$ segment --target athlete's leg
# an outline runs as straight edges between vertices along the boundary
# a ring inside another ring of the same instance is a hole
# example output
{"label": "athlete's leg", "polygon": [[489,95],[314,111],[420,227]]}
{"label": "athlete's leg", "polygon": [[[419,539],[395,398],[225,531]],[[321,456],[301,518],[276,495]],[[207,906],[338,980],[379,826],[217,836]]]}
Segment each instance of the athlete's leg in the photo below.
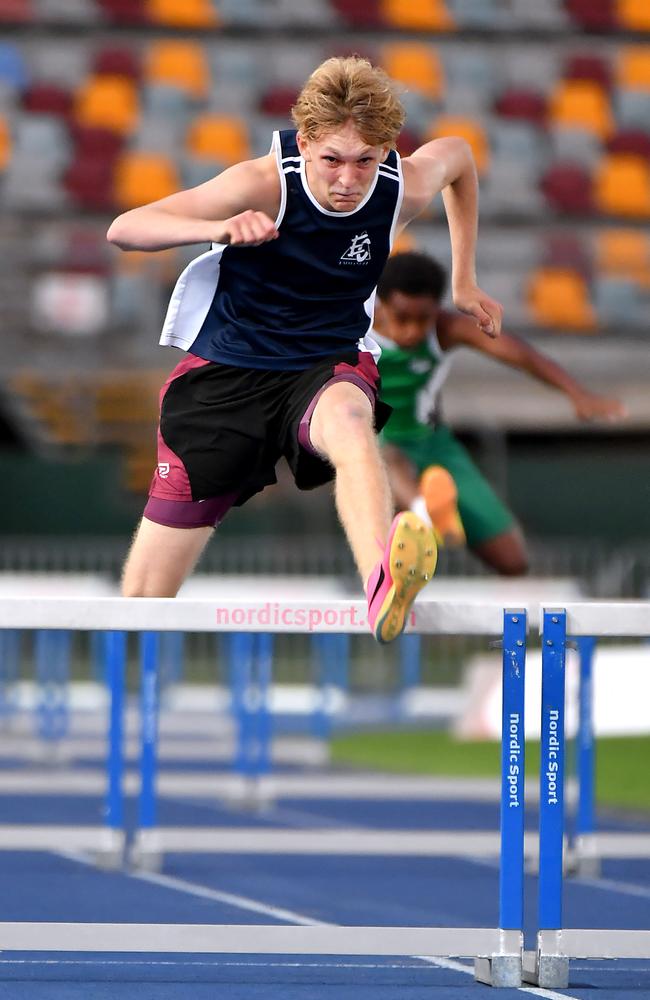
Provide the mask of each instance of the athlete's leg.
{"label": "athlete's leg", "polygon": [[312,414],[309,431],[312,446],[330,462],[336,470],[335,495],[337,510],[361,575],[365,584],[376,565],[389,533],[393,511],[390,487],[373,426],[373,412],[371,404],[364,391],[350,382],[340,381],[326,388],[320,397]]}
{"label": "athlete's leg", "polygon": [[390,642],[403,631],[412,602],[435,570],[436,548],[432,530],[411,512],[399,513],[391,522],[392,502],[388,481],[373,428],[372,407],[364,392],[354,384],[340,382],[326,388],[315,407],[310,424],[310,443],[335,467],[335,491],[337,508],[368,595],[368,619],[371,630],[379,642]]}
{"label": "athlete's leg", "polygon": [[123,570],[122,592],[125,597],[174,597],[198,560],[214,530],[214,526],[203,526],[191,528],[177,528],[155,522],[143,517],[137,531]]}
{"label": "athlete's leg", "polygon": [[516,526],[493,537],[471,546],[472,551],[490,568],[505,576],[515,576],[524,575],[528,572],[529,564],[523,535]]}

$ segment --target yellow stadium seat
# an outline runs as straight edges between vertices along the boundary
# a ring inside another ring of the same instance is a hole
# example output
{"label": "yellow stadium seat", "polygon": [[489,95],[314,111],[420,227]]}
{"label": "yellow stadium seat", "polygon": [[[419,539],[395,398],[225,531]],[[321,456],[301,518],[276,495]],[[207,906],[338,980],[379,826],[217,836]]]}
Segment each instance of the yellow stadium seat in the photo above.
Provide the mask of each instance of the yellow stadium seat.
{"label": "yellow stadium seat", "polygon": [[455,30],[455,24],[443,0],[396,0],[381,0],[380,11],[382,17],[388,24],[401,30],[446,31]]}
{"label": "yellow stadium seat", "polygon": [[596,134],[602,141],[609,136],[613,128],[613,120],[609,97],[600,85],[592,80],[577,79],[561,80],[552,94],[549,103],[549,117],[552,122],[574,128],[581,128]]}
{"label": "yellow stadium seat", "polygon": [[570,269],[554,267],[541,267],[533,273],[528,290],[528,301],[533,321],[541,326],[564,327],[587,330],[594,327],[596,323],[594,310],[590,301],[586,284],[582,276],[577,272]]}
{"label": "yellow stadium seat", "polygon": [[114,187],[115,202],[123,209],[130,209],[165,197],[180,189],[180,179],[174,162],[164,155],[139,152],[127,152],[121,156],[116,165]]}
{"label": "yellow stadium seat", "polygon": [[122,134],[129,134],[136,126],[139,115],[139,106],[137,89],[133,81],[124,76],[100,75],[88,78],[82,85],[75,96],[74,116],[78,124],[88,127],[107,129]]}
{"label": "yellow stadium seat", "polygon": [[4,117],[0,117],[0,171],[5,169],[8,164],[11,157],[11,137],[8,123]]}
{"label": "yellow stadium seat", "polygon": [[386,71],[393,79],[434,100],[440,97],[444,88],[444,75],[442,65],[435,51],[431,46],[419,43],[404,42],[391,44],[384,47],[381,61]]}
{"label": "yellow stadium seat", "polygon": [[620,51],[617,63],[617,80],[620,87],[632,89],[650,89],[650,46],[625,47]]}
{"label": "yellow stadium seat", "polygon": [[633,31],[650,31],[650,6],[647,0],[616,0],[616,11],[617,19],[622,28]]}
{"label": "yellow stadium seat", "polygon": [[608,214],[646,217],[650,216],[650,166],[645,158],[634,154],[614,153],[604,156],[597,166],[594,177],[594,201],[597,209]]}
{"label": "yellow stadium seat", "polygon": [[152,22],[181,28],[207,28],[216,27],[219,23],[218,16],[210,0],[157,0],[146,0],[146,11],[149,18]]}
{"label": "yellow stadium seat", "polygon": [[601,273],[613,276],[627,276],[646,284],[650,276],[650,239],[643,231],[631,229],[608,229],[596,234],[596,265]]}
{"label": "yellow stadium seat", "polygon": [[489,144],[487,135],[481,124],[476,120],[461,116],[440,116],[436,121],[433,127],[426,137],[428,139],[435,139],[450,136],[457,136],[466,140],[472,149],[478,172],[481,173],[485,172],[489,164]]}
{"label": "yellow stadium seat", "polygon": [[195,156],[217,160],[225,164],[235,163],[251,157],[248,133],[244,121],[236,117],[212,114],[204,114],[194,120],[187,137],[187,149]]}
{"label": "yellow stadium seat", "polygon": [[200,100],[207,96],[210,88],[210,71],[205,51],[199,43],[183,40],[161,40],[150,44],[145,63],[145,77],[150,82],[172,85],[184,91],[193,98]]}

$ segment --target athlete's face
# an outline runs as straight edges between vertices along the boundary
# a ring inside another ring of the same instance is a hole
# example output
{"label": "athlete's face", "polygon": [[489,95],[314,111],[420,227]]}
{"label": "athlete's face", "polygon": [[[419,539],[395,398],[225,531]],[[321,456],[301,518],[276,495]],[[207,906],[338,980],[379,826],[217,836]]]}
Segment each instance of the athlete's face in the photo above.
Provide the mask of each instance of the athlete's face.
{"label": "athlete's face", "polygon": [[439,302],[430,295],[408,295],[399,291],[393,291],[386,299],[378,300],[375,320],[375,324],[380,333],[392,340],[401,348],[410,349],[417,347],[436,326],[440,307]]}
{"label": "athlete's face", "polygon": [[330,211],[346,212],[354,210],[364,198],[374,181],[379,164],[385,160],[389,151],[388,146],[370,146],[361,137],[352,123],[348,122],[337,130],[323,135],[316,139],[305,139],[298,133],[297,141],[301,154],[306,162],[307,179],[312,193],[322,207]]}

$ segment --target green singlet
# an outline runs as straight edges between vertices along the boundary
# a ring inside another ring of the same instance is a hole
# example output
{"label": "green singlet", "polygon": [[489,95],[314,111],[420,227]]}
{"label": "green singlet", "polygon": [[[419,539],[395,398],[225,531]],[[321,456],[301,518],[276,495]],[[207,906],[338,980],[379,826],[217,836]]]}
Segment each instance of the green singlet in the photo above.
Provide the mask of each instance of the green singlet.
{"label": "green singlet", "polygon": [[382,440],[400,449],[411,460],[420,475],[429,465],[440,465],[447,469],[454,479],[458,492],[458,507],[469,547],[479,545],[514,527],[514,518],[479,471],[468,453],[445,424],[438,422],[437,408],[439,392],[447,376],[452,361],[452,352],[443,352],[434,333],[414,349],[406,350],[399,348],[389,339],[373,331],[372,336],[382,348],[378,365],[381,377],[381,398],[393,408],[393,413],[382,433]]}

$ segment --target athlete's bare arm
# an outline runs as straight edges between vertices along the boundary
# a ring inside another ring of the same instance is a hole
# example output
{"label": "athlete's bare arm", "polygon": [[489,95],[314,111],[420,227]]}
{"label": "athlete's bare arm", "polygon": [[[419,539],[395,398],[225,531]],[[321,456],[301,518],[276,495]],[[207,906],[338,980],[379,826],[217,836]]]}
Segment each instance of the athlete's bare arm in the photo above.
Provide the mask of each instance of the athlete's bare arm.
{"label": "athlete's bare arm", "polygon": [[478,185],[475,165],[471,149],[466,141],[456,136],[434,140],[425,144],[403,161],[404,197],[398,222],[401,228],[422,212],[441,191],[449,225],[452,254],[452,292],[454,303],[458,309],[474,317],[482,331],[493,337],[499,336],[503,311],[501,305],[478,287],[475,269],[475,255],[478,221]]}
{"label": "athlete's bare arm", "polygon": [[442,310],[438,317],[437,328],[438,341],[444,351],[461,345],[473,348],[507,365],[527,373],[539,381],[564,393],[573,405],[577,417],[582,420],[601,420],[612,422],[619,420],[626,416],[626,410],[622,402],[590,392],[560,366],[526,342],[510,334],[502,333],[498,340],[489,339],[477,329],[476,325],[469,317],[457,315]]}
{"label": "athlete's bare arm", "polygon": [[239,163],[203,184],[129,211],[117,217],[108,230],[107,239],[122,249],[154,251],[182,245],[201,243],[229,243],[235,245],[257,245],[278,236],[275,224],[280,205],[281,191],[275,155],[270,154],[264,157]]}

